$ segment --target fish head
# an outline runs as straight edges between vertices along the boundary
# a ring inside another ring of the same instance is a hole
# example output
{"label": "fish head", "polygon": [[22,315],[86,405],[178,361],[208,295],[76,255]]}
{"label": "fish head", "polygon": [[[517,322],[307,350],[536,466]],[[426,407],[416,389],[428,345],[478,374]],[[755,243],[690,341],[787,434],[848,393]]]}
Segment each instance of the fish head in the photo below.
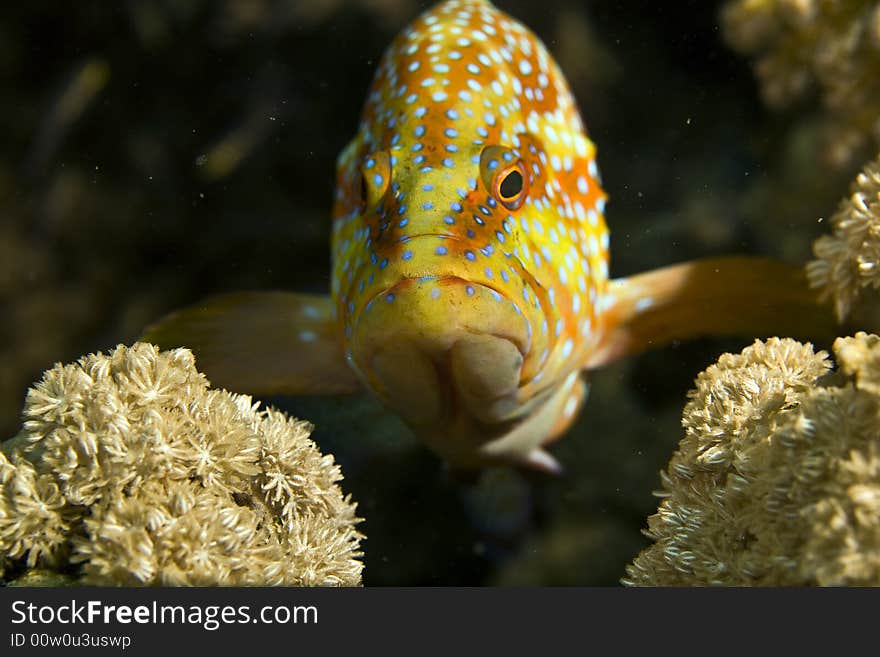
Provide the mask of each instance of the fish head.
{"label": "fish head", "polygon": [[[457,132],[445,118],[444,139],[437,148],[418,145],[426,142],[407,140],[390,148],[365,152],[344,167],[342,187],[351,189],[352,208],[339,221],[352,223],[349,235],[338,244],[338,312],[344,329],[347,358],[366,385],[414,426],[439,423],[469,405],[482,422],[511,420],[511,401],[520,387],[538,373],[553,341],[547,329],[552,313],[546,291],[517,255],[522,229],[517,215],[528,195],[531,179],[524,137],[517,140],[520,145],[456,140]],[[413,140],[425,135],[417,128],[412,131]]]}
{"label": "fish head", "polygon": [[383,58],[367,98],[357,135],[339,157],[334,209],[332,290],[344,336],[346,358],[363,383],[420,434],[452,434],[486,442],[504,434],[572,380],[581,351],[590,347],[597,318],[594,306],[607,272],[607,233],[599,206],[605,199],[595,174],[594,151],[555,63],[533,34],[486,2],[445,2],[419,19],[396,39]]}

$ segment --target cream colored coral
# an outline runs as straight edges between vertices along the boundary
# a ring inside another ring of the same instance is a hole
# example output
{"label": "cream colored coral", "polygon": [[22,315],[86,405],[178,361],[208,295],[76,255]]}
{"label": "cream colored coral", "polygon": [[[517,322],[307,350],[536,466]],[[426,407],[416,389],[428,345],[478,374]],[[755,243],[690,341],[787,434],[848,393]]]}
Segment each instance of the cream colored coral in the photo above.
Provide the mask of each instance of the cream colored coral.
{"label": "cream colored coral", "polygon": [[875,0],[731,0],[723,8],[721,17],[725,36],[733,48],[756,58],[756,68],[765,101],[774,108],[788,105],[814,87],[818,89],[829,116],[833,160],[847,161],[853,150],[872,140],[880,144],[880,4]]}
{"label": "cream colored coral", "polygon": [[822,289],[823,296],[833,298],[838,316],[841,320],[848,316],[861,290],[867,287],[880,288],[880,157],[867,165],[853,183],[850,197],[842,201],[831,221],[833,233],[819,238],[813,246],[817,260],[810,262],[806,268],[811,286]]}
{"label": "cream colored coral", "polygon": [[48,568],[66,572],[78,566],[82,583],[136,585],[359,585],[362,565],[354,503],[337,486],[342,474],[331,456],[322,455],[308,437],[312,426],[270,409],[263,410],[247,396],[209,389],[208,381],[196,369],[192,353],[184,348],[161,353],[150,344],[138,343],[129,348],[121,345],[109,355],[92,354],[71,365],[55,365],[27,394],[22,432],[0,452],[0,565]]}
{"label": "cream colored coral", "polygon": [[880,377],[880,337],[859,333],[854,337],[837,339],[834,348],[840,370],[832,375],[829,356],[788,338],[758,341],[738,355],[727,354],[700,375],[683,414],[685,435],[662,477],[662,500],[657,513],[649,518],[647,535],[654,541],[628,568],[624,584],[638,585],[880,585]]}

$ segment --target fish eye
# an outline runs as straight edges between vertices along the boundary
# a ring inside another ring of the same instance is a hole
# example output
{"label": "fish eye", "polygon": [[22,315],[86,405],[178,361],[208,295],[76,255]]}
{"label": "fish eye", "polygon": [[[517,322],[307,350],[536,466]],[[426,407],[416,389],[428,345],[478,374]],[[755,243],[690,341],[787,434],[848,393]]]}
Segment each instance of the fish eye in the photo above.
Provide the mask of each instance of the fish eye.
{"label": "fish eye", "polygon": [[497,173],[493,180],[492,189],[493,197],[509,210],[518,210],[523,204],[527,195],[527,187],[524,166],[520,160],[510,166],[502,169]]}
{"label": "fish eye", "polygon": [[486,188],[497,201],[506,208],[511,211],[519,209],[525,202],[528,192],[528,176],[523,162],[516,151],[501,145],[490,145],[483,149],[480,159],[480,168],[482,179]]}
{"label": "fish eye", "polygon": [[360,192],[358,205],[362,213],[366,208],[367,201],[368,197],[368,189],[365,176],[361,172],[360,177]]}
{"label": "fish eye", "polygon": [[502,200],[509,202],[521,193],[523,188],[523,177],[520,171],[515,169],[506,173],[499,185],[499,194]]}

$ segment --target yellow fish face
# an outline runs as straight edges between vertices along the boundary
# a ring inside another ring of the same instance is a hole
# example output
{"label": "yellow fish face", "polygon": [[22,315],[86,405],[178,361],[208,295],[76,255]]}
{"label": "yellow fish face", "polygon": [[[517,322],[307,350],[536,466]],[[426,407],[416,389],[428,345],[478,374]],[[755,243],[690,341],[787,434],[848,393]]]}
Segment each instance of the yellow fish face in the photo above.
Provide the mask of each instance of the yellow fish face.
{"label": "yellow fish face", "polygon": [[333,295],[344,334],[346,357],[363,382],[422,434],[458,435],[429,442],[442,443],[479,440],[484,446],[513,431],[552,397],[565,404],[562,388],[574,395],[576,375],[600,334],[598,305],[607,284],[608,237],[593,144],[587,137],[566,83],[547,50],[530,31],[485,1],[444,2],[418,19],[393,42],[379,66],[364,109],[358,134],[339,158],[333,232]]}

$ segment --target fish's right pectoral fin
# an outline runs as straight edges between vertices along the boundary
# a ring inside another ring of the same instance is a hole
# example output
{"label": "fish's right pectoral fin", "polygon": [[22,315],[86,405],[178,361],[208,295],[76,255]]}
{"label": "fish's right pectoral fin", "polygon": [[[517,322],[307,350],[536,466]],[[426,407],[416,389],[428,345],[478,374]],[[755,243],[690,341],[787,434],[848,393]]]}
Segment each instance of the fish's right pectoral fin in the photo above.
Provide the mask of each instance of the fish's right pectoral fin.
{"label": "fish's right pectoral fin", "polygon": [[169,315],[147,328],[141,339],[165,349],[185,346],[194,352],[199,370],[205,374],[214,386],[254,395],[289,394],[340,394],[360,390],[359,380],[345,362],[340,329],[336,320],[335,308],[330,297],[282,292],[245,292],[215,296]]}

